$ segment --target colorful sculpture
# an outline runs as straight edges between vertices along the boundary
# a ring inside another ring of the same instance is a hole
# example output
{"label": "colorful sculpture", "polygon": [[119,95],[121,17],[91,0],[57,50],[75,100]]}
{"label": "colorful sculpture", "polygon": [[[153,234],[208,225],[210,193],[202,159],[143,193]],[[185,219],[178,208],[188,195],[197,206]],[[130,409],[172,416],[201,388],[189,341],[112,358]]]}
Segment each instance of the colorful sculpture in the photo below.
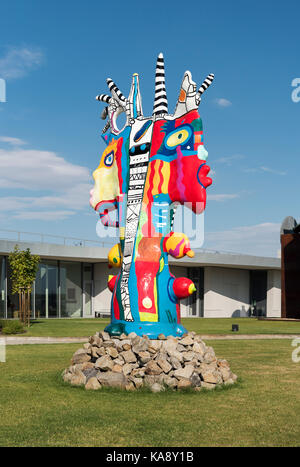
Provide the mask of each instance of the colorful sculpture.
{"label": "colorful sculpture", "polygon": [[[174,114],[169,116],[165,83],[164,60],[161,53],[157,59],[155,83],[155,97],[152,117],[143,117],[138,75],[134,73],[129,98],[127,100],[111,79],[106,80],[112,96],[101,94],[95,98],[108,104],[101,115],[103,119],[109,118],[103,130],[103,138],[107,146],[102,155],[99,166],[93,173],[95,184],[91,194],[90,204],[98,212],[103,225],[119,228],[120,244],[113,247],[109,254],[109,266],[120,266],[119,275],[109,277],[108,286],[112,293],[111,310],[111,324],[105,329],[112,335],[128,334],[133,331],[137,334],[157,338],[158,334],[180,336],[187,331],[180,323],[180,313],[179,300],[188,296],[196,290],[193,282],[186,278],[176,278],[169,272],[168,253],[176,258],[194,255],[186,234],[172,232],[176,205],[186,203],[197,214],[204,210],[206,202],[206,189],[213,181],[207,176],[210,169],[206,164],[207,152],[204,148],[202,122],[198,110],[202,94],[213,81],[214,75],[209,74],[198,90],[188,70],[184,75]],[[120,131],[117,125],[117,118],[123,111],[126,115],[126,123]],[[117,209],[117,221],[112,221],[109,214]]]}

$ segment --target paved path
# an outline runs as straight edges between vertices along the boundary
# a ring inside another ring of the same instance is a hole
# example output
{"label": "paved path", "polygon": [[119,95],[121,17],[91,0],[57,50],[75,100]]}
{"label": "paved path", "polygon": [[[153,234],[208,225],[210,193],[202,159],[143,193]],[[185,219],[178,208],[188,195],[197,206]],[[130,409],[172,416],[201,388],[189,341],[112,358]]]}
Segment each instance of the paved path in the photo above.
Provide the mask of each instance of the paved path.
{"label": "paved path", "polygon": [[[88,341],[88,337],[13,337],[9,336],[4,338],[7,345],[13,345],[36,344],[52,344],[75,343],[84,343]],[[252,334],[254,335],[241,334],[235,335],[229,334],[225,335],[202,335],[203,340],[245,340],[268,339],[290,339],[299,338],[300,340],[300,335],[288,334]]]}

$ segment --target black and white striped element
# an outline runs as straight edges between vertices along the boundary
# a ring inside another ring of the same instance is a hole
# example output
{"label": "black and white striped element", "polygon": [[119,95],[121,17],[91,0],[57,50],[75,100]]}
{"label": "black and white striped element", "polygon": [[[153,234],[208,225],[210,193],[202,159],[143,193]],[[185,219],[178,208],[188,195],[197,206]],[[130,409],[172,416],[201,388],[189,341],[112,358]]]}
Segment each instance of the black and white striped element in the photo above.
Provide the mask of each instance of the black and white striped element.
{"label": "black and white striped element", "polygon": [[214,79],[214,74],[209,74],[203,82],[198,91],[198,92],[200,95],[201,96],[206,89],[211,85]]}
{"label": "black and white striped element", "polygon": [[96,100],[104,102],[109,104],[110,100],[111,102],[112,97],[105,94],[101,94],[96,96]]}
{"label": "black and white striped element", "polygon": [[126,100],[123,94],[122,93],[113,81],[109,77],[107,80],[107,84],[109,88],[110,92],[112,92],[112,91],[116,94],[120,101],[121,101],[125,102]]}
{"label": "black and white striped element", "polygon": [[155,83],[155,94],[153,110],[153,115],[162,115],[168,113],[168,104],[165,83],[165,75],[164,62],[163,53],[159,53],[157,60],[156,68]]}
{"label": "black and white striped element", "polygon": [[174,207],[173,205],[173,210],[171,218],[170,226],[170,230],[173,231],[174,222],[175,218],[176,211],[178,206],[176,204]]}
{"label": "black and white striped element", "polygon": [[130,269],[132,263],[135,240],[137,232],[143,196],[144,187],[146,179],[149,157],[149,152],[137,155],[130,155],[129,180],[127,203],[126,224],[123,256],[121,281],[120,286],[121,298],[124,311],[125,321],[133,321],[130,304],[129,290],[128,285]]}
{"label": "black and white striped element", "polygon": [[110,127],[111,125],[110,126],[110,121],[108,120],[105,125],[102,131],[102,134],[106,133]]}

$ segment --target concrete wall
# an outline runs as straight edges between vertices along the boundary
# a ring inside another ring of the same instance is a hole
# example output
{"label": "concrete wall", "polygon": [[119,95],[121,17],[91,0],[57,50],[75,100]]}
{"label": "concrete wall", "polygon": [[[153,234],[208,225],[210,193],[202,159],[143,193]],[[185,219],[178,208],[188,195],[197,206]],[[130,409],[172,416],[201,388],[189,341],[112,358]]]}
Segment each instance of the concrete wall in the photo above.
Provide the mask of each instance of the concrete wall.
{"label": "concrete wall", "polygon": [[267,287],[267,317],[281,317],[281,271],[275,270],[268,270]]}
{"label": "concrete wall", "polygon": [[246,316],[249,308],[249,270],[234,269],[215,267],[205,267],[204,274],[204,317],[231,317]]}

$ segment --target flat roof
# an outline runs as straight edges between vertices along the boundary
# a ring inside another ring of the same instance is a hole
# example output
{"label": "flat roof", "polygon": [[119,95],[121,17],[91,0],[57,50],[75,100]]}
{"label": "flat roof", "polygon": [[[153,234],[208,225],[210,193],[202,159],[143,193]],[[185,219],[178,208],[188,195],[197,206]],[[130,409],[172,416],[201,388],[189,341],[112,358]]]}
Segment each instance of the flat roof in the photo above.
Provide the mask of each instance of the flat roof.
{"label": "flat roof", "polygon": [[[107,263],[107,256],[111,246],[104,247],[92,246],[79,246],[63,245],[40,242],[20,242],[8,240],[0,240],[0,255],[8,255],[14,248],[16,244],[23,250],[29,247],[33,254],[36,254],[45,259],[54,259],[70,261],[72,260],[85,262],[98,263]],[[169,264],[174,265],[190,267],[208,266],[245,269],[281,269],[281,262],[280,258],[266,257],[242,254],[208,251],[204,250],[198,251],[196,249],[194,258],[187,257],[177,260],[169,256]]]}

